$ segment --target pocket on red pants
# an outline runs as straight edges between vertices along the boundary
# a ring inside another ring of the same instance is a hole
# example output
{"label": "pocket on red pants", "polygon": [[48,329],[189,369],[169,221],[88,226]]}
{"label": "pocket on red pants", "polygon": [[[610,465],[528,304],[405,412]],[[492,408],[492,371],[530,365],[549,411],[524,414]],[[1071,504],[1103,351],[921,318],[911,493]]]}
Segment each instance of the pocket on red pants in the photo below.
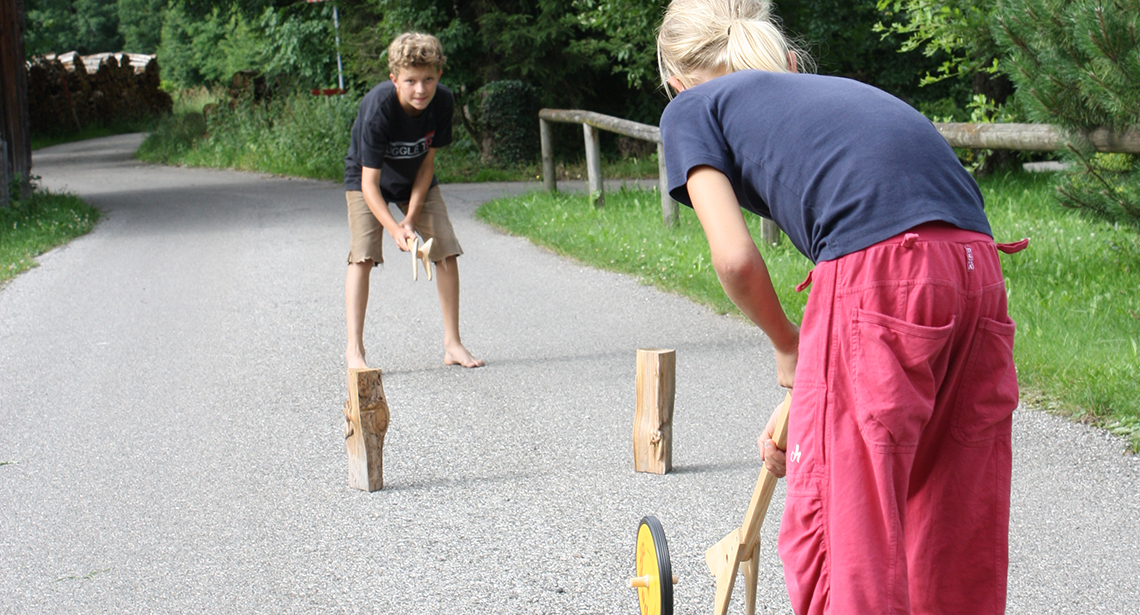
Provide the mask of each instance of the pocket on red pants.
{"label": "pocket on red pants", "polygon": [[968,446],[987,446],[999,436],[1008,436],[1011,432],[1012,414],[1018,403],[1018,385],[1013,359],[1013,348],[1016,325],[1007,317],[1004,322],[988,318],[980,318],[973,346],[962,377],[962,387],[954,414],[952,434],[959,443]]}
{"label": "pocket on red pants", "polygon": [[948,356],[947,351],[954,322],[938,327],[923,326],[885,315],[855,308],[853,313],[852,350],[853,382],[856,404],[856,416],[863,438],[870,444],[895,450],[914,449],[933,411],[937,389],[945,373]]}

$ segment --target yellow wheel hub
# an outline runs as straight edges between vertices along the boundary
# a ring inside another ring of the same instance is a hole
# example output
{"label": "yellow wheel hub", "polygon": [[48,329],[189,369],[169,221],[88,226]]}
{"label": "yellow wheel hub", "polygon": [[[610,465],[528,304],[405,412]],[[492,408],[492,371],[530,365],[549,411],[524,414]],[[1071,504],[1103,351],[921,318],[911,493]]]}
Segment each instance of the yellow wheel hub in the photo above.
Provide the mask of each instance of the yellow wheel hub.
{"label": "yellow wheel hub", "polygon": [[673,585],[675,581],[672,574],[667,545],[663,528],[655,516],[646,516],[640,522],[637,535],[635,568],[637,577],[630,580],[630,586],[637,589],[642,615],[673,615]]}

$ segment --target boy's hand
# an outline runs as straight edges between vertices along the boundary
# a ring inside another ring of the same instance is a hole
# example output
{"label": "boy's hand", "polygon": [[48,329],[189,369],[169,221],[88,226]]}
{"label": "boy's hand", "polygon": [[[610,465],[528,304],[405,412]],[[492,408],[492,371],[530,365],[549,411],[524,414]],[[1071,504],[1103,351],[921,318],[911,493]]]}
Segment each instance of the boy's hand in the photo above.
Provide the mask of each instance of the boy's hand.
{"label": "boy's hand", "polygon": [[411,233],[410,238],[416,234],[414,229],[415,227],[415,219],[408,216],[407,215],[399,224],[406,232]]}
{"label": "boy's hand", "polygon": [[399,249],[406,252],[410,250],[409,246],[409,242],[416,237],[416,233],[409,228],[405,227],[401,224],[398,224],[393,227],[387,229],[394,240]]}
{"label": "boy's hand", "polygon": [[757,442],[760,453],[766,469],[773,475],[780,479],[786,475],[785,452],[778,448],[773,438],[777,416],[782,405],[782,401],[773,412],[763,433],[758,437]]}

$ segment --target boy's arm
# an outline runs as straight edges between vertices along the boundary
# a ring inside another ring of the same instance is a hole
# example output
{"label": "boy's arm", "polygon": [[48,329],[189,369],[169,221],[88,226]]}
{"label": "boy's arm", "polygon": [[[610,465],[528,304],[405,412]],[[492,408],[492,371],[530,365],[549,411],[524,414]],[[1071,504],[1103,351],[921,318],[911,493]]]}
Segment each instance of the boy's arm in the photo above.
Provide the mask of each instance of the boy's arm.
{"label": "boy's arm", "polygon": [[723,173],[710,166],[697,166],[688,173],[687,186],[694,210],[708,238],[713,265],[726,293],[748,318],[763,330],[774,346],[777,363],[777,378],[781,386],[792,388],[798,354],[799,329],[786,316],[775,292],[766,266],[747,228],[738,202],[729,180]]}
{"label": "boy's arm", "polygon": [[407,241],[415,237],[414,233],[397,223],[391,213],[380,191],[380,169],[363,166],[362,171],[362,192],[366,203],[369,209],[376,218],[389,233],[392,237],[401,251],[409,251]]}
{"label": "boy's arm", "polygon": [[400,224],[410,231],[414,231],[414,227],[426,198],[426,195],[430,188],[434,172],[434,159],[437,148],[429,148],[428,152],[421,163],[414,179],[406,217]]}

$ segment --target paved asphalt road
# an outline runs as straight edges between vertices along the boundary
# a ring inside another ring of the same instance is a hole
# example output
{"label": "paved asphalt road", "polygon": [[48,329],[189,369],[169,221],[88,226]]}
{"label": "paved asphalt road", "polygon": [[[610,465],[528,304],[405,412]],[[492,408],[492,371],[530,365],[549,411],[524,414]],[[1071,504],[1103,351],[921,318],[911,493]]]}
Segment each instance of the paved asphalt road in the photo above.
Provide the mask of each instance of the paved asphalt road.
{"label": "paved asphalt road", "polygon": [[[371,362],[382,369],[393,416],[384,454],[386,489],[372,494],[348,488],[341,410],[346,395],[343,367],[343,278],[347,236],[342,188],[333,183],[146,165],[130,159],[141,137],[128,135],[37,150],[34,169],[49,189],[75,192],[107,214],[92,233],[40,258],[41,265],[0,289],[0,613],[637,613],[636,594],[625,585],[633,570],[634,532],[642,514],[657,514],[665,526],[675,567],[678,614],[710,612],[715,588],[703,565],[703,551],[740,522],[759,467],[753,444],[759,423],[781,399],[767,342],[752,327],[614,274],[596,271],[481,225],[472,215],[478,204],[505,193],[536,189],[536,185],[446,185],[443,190],[466,255],[461,259],[463,339],[489,364],[478,371],[443,366],[439,310],[432,282],[410,280],[408,257],[388,245],[389,266],[374,274],[367,334]],[[1140,614],[1140,463],[1118,439],[1037,411],[1016,414],[1009,614]],[[641,346],[677,349],[674,473],[661,476],[634,473],[631,459],[635,350]],[[763,528],[760,612],[789,613],[771,523]],[[782,486],[768,518],[782,511]]]}

